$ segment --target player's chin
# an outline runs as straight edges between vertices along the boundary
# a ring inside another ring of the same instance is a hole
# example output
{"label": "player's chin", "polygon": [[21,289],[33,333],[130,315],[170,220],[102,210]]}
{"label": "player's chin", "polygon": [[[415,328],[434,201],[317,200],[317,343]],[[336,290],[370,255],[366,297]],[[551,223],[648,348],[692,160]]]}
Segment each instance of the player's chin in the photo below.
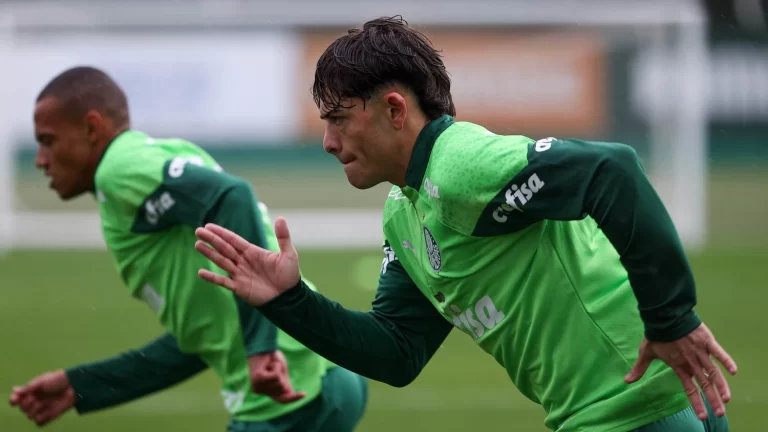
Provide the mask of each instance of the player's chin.
{"label": "player's chin", "polygon": [[62,187],[51,186],[51,188],[57,195],[61,200],[65,201],[71,199],[71,193],[65,189],[61,188]]}
{"label": "player's chin", "polygon": [[63,201],[67,201],[71,200],[80,196],[83,192],[78,190],[74,190],[71,188],[57,187],[53,188],[59,197]]}
{"label": "player's chin", "polygon": [[375,180],[373,177],[355,161],[354,161],[344,165],[344,170],[350,184],[354,187],[362,190],[370,188],[381,182]]}

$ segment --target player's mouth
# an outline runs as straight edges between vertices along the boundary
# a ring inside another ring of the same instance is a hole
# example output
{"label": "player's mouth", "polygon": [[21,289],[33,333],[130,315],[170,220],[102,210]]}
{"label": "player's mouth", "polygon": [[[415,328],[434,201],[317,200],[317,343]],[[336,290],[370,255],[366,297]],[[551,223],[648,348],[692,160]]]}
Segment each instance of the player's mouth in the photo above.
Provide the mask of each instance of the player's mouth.
{"label": "player's mouth", "polygon": [[343,163],[343,168],[346,173],[350,168],[351,168],[355,161],[354,159],[353,159]]}

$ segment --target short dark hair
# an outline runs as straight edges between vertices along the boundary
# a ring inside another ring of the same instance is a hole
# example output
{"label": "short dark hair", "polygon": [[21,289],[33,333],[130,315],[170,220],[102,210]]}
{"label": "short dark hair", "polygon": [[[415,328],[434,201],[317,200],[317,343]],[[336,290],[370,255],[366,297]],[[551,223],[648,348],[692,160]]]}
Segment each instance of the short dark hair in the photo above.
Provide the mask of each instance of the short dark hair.
{"label": "short dark hair", "polygon": [[68,69],[51,80],[38,95],[37,102],[48,97],[53,97],[61,104],[60,109],[65,110],[67,114],[73,118],[78,118],[85,115],[90,110],[96,110],[111,118],[117,127],[128,127],[130,122],[129,110],[126,95],[113,79],[106,73],[96,68],[88,66],[79,66]]}
{"label": "short dark hair", "polygon": [[365,102],[384,86],[397,83],[406,87],[415,94],[420,108],[429,119],[435,119],[446,114],[455,116],[455,108],[450,91],[451,81],[440,54],[425,35],[409,26],[401,16],[374,19],[365,23],[361,29],[352,29],[329,45],[317,62],[312,89],[313,98],[318,108],[323,105],[330,111],[343,107],[342,100],[346,98],[361,98]]}

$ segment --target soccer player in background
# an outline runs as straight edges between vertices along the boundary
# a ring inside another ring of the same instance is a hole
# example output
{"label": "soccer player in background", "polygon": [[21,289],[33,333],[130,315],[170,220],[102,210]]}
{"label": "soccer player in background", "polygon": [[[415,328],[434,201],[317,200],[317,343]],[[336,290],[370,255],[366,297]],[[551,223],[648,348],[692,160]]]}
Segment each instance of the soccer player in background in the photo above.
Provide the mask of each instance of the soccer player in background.
{"label": "soccer player in background", "polygon": [[634,149],[624,144],[494,134],[478,124],[456,121],[449,76],[440,56],[427,39],[400,18],[374,19],[336,39],[318,59],[312,92],[326,125],[323,147],[341,162],[350,184],[362,190],[386,181],[393,185],[383,209],[384,261],[371,312],[351,311],[311,290],[301,279],[298,258],[283,217],[274,221],[280,252],[260,249],[230,230],[212,224],[197,230],[196,249],[227,271],[230,278],[201,268],[200,277],[229,289],[256,307],[276,325],[324,357],[362,375],[398,387],[413,381],[454,327],[462,330],[503,367],[520,392],[546,410],[545,426],[560,432],[618,432],[629,431],[720,432],[729,430],[724,405],[732,395],[712,355],[733,375],[738,367],[695,313],[696,293],[692,272],[672,220],[645,174]]}
{"label": "soccer player in background", "polygon": [[36,140],[40,143],[35,163],[51,180],[50,186],[65,201],[90,191],[98,202],[104,238],[121,277],[133,297],[143,300],[154,312],[167,332],[146,346],[103,360],[43,374],[13,392],[9,399],[39,425],[46,424],[73,407],[81,414],[115,406],[175,385],[211,367],[221,380],[221,394],[231,418],[229,431],[352,431],[361,418],[367,399],[367,380],[325,360],[271,324],[264,316],[231,293],[214,289],[194,275],[199,266],[218,273],[222,271],[192,249],[195,228],[210,221],[240,232],[247,240],[268,249],[278,250],[275,236],[265,206],[257,200],[248,182],[225,173],[213,158],[200,147],[180,139],[155,139],[131,128],[126,95],[106,73],[91,67],[75,67],[60,74],[43,89],[37,100],[34,116]]}

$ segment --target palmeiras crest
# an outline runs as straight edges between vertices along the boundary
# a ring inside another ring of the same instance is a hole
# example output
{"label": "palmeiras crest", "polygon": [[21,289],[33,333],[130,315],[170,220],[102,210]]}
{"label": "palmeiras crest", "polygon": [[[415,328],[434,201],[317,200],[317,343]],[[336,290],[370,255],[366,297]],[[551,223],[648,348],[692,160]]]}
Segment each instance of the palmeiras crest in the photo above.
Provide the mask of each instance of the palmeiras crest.
{"label": "palmeiras crest", "polygon": [[442,267],[442,259],[440,249],[433,236],[430,230],[425,226],[423,228],[425,240],[425,243],[431,267],[432,267],[435,272],[439,272]]}

